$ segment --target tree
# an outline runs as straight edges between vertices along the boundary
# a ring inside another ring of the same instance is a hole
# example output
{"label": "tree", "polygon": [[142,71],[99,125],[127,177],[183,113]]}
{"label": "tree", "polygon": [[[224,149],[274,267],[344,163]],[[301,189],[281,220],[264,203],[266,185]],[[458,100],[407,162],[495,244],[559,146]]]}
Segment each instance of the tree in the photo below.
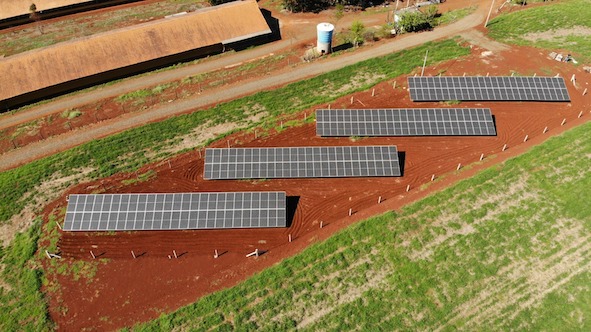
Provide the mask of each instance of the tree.
{"label": "tree", "polygon": [[319,12],[331,6],[334,2],[334,0],[283,0],[283,7],[288,10],[292,12]]}
{"label": "tree", "polygon": [[376,5],[380,4],[384,2],[384,0],[375,0],[371,1],[363,0],[282,0],[283,6],[286,9],[292,12],[319,12],[328,8],[339,4],[344,6],[348,5],[361,7],[362,9],[366,8],[368,4]]}
{"label": "tree", "polygon": [[363,36],[365,31],[365,27],[363,23],[357,20],[352,23],[351,30],[351,35],[350,40],[352,44],[356,47],[360,46],[359,45],[363,40]]}
{"label": "tree", "polygon": [[424,7],[424,14],[426,18],[426,19],[432,26],[436,25],[433,23],[436,21],[434,21],[438,13],[438,9],[436,5],[430,5],[426,7]]}
{"label": "tree", "polygon": [[40,18],[39,14],[38,14],[36,5],[33,3],[32,3],[29,8],[29,16],[32,20],[36,22],[36,24],[37,28],[41,35],[43,32],[41,25],[39,24]]}
{"label": "tree", "polygon": [[338,21],[342,19],[344,16],[344,5],[340,3],[335,6],[335,11],[333,15],[334,16],[335,26],[337,25]]}

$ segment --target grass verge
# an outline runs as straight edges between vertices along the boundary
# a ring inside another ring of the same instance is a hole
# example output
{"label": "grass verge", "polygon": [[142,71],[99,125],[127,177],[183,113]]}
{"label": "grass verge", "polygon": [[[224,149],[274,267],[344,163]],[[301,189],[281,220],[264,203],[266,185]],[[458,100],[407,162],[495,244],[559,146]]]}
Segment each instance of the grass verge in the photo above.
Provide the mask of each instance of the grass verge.
{"label": "grass verge", "polygon": [[32,227],[23,233],[19,233],[7,248],[0,248],[0,273],[1,277],[0,292],[0,331],[43,331],[50,330],[52,325],[47,315],[47,304],[43,296],[39,291],[43,278],[43,271],[34,259],[42,221],[38,218]]}
{"label": "grass verge", "polygon": [[506,330],[591,330],[591,205],[587,204],[591,198],[591,174],[587,171],[591,156],[591,124],[586,124],[556,137],[520,156],[481,172],[474,177],[408,206],[399,212],[391,212],[356,224],[245,281],[238,286],[206,296],[195,303],[151,322],[133,327],[134,331],[172,330],[271,331],[296,329],[309,330]]}
{"label": "grass verge", "polygon": [[501,15],[490,22],[488,26],[490,36],[503,42],[521,45],[533,46],[550,50],[565,49],[577,54],[583,58],[578,60],[591,60],[591,18],[591,0],[570,0],[562,2]]}
{"label": "grass verge", "polygon": [[444,25],[452,23],[457,21],[473,13],[477,8],[477,6],[469,6],[471,7],[462,8],[454,10],[449,11],[441,14],[440,16],[436,18],[436,25]]}

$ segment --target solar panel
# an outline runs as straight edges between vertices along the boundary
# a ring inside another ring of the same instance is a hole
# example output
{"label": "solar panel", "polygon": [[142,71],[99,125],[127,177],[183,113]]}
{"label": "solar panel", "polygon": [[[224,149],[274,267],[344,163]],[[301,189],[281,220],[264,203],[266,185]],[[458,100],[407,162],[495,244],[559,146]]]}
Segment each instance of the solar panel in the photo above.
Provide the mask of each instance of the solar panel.
{"label": "solar panel", "polygon": [[80,194],[70,195],[63,228],[66,231],[117,231],[162,230],[215,229],[244,228],[286,227],[286,192],[223,192],[221,193],[176,193],[154,194]]}
{"label": "solar panel", "polygon": [[338,146],[336,147],[294,147],[272,148],[244,148],[206,149],[204,179],[243,179],[266,178],[302,178],[325,177],[362,177],[385,176],[401,176],[398,152],[396,146]]}
{"label": "solar panel", "polygon": [[416,101],[436,101],[451,100],[474,101],[570,101],[570,97],[563,78],[559,77],[475,77],[444,77],[440,76],[430,77],[408,77],[408,84],[411,100]]}
{"label": "solar panel", "polygon": [[335,109],[331,110],[323,109],[316,110],[316,131],[318,136],[451,136],[455,135],[474,136],[496,135],[495,125],[490,109],[486,108],[426,108],[422,109]]}

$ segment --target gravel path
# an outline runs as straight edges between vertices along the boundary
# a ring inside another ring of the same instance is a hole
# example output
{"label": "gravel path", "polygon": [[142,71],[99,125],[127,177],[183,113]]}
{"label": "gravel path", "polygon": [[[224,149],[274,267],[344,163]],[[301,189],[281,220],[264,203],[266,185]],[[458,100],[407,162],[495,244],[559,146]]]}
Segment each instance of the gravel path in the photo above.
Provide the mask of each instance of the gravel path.
{"label": "gravel path", "polygon": [[[474,13],[450,25],[418,34],[408,34],[394,39],[390,42],[358,51],[348,55],[344,54],[334,58],[329,58],[298,67],[291,71],[266,77],[253,82],[239,83],[229,87],[223,87],[223,91],[208,91],[202,94],[155,107],[140,113],[127,114],[119,118],[101,122],[66,134],[52,137],[8,152],[0,156],[0,171],[4,171],[47,156],[63,151],[92,140],[102,138],[125,130],[186,112],[190,110],[232,99],[338,69],[371,58],[381,56],[435,40],[458,35],[468,31],[483,22],[487,13],[487,8],[481,4]],[[135,90],[205,71],[209,71],[260,56],[286,47],[293,41],[288,39],[267,46],[257,48],[200,64],[198,68],[187,67],[130,80],[85,94],[75,95],[41,107],[38,113],[24,111],[34,118],[39,117],[39,112],[55,113],[57,109],[62,109]],[[19,121],[25,121],[20,112],[0,120],[3,125],[13,117],[21,117]]]}

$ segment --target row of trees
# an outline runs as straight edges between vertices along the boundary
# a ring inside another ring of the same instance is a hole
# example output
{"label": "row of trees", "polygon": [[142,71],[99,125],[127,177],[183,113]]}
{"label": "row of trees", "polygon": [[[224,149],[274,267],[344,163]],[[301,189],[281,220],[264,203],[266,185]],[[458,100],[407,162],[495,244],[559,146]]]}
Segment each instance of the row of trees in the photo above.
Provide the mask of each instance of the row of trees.
{"label": "row of trees", "polygon": [[383,0],[317,0],[283,0],[283,7],[288,10],[292,12],[318,12],[329,8],[338,5],[349,6],[353,6],[363,8],[381,4],[385,1]]}
{"label": "row of trees", "polygon": [[[359,7],[363,9],[367,7],[382,4],[385,0],[283,0],[283,7],[292,12],[319,12],[334,6],[338,5]],[[217,5],[236,0],[208,0],[211,5]]]}
{"label": "row of trees", "polygon": [[214,6],[229,2],[235,1],[237,0],[208,0],[210,4],[210,5]]}

